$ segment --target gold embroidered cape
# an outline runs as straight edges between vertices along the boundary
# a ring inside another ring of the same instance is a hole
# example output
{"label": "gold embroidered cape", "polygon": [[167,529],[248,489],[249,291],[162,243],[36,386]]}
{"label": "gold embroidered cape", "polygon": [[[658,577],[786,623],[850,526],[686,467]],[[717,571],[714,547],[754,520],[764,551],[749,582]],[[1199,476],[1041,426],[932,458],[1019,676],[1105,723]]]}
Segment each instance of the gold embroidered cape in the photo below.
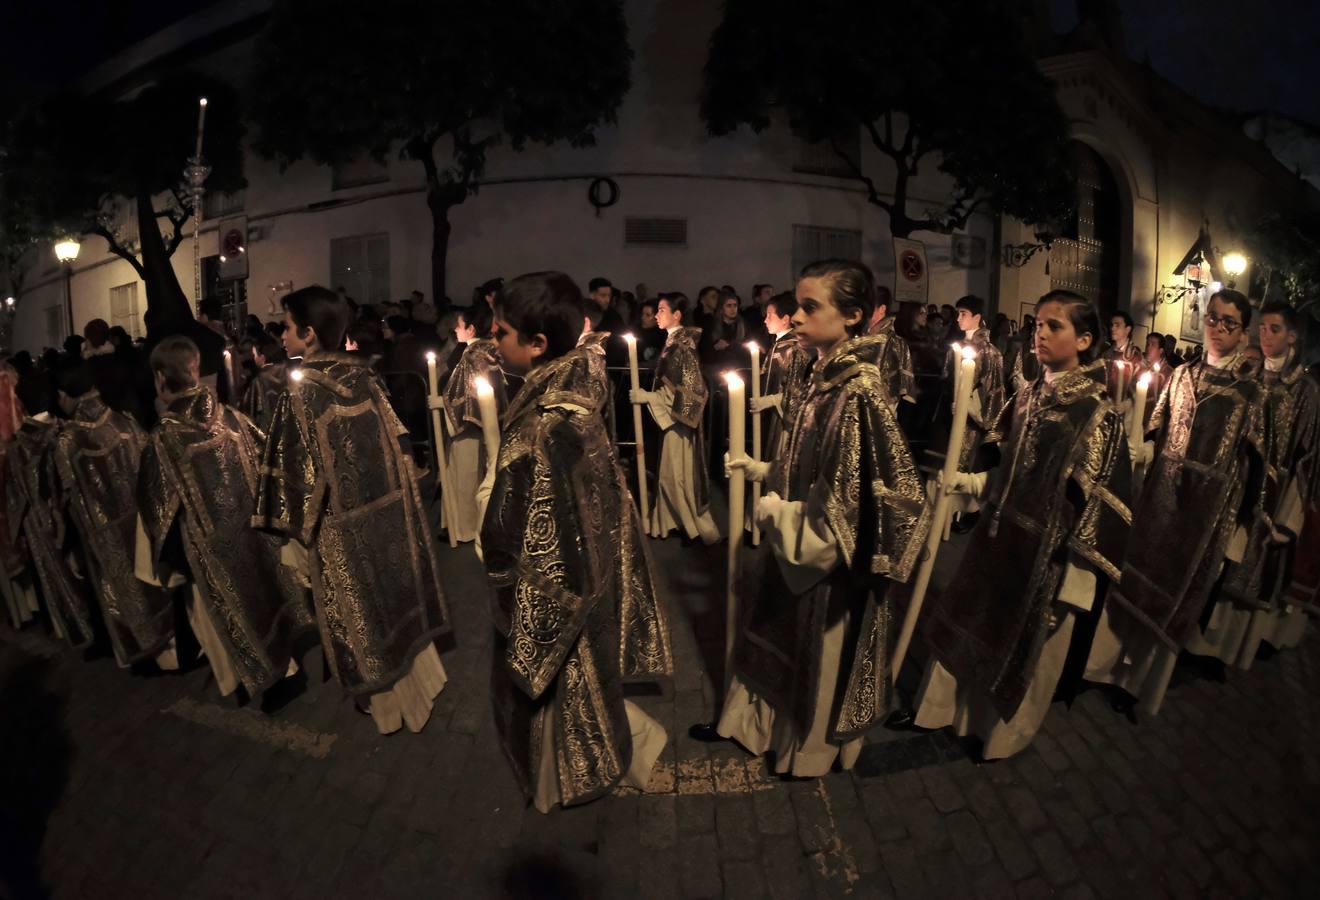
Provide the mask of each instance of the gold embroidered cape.
{"label": "gold embroidered cape", "polygon": [[1317,501],[1317,455],[1320,451],[1320,385],[1307,376],[1294,350],[1281,372],[1262,372],[1261,379],[1266,388],[1266,426],[1268,457],[1265,462],[1263,507],[1268,517],[1255,517],[1249,529],[1247,546],[1241,562],[1227,562],[1219,593],[1240,606],[1262,609],[1274,609],[1280,606],[1282,583],[1296,558],[1297,544],[1277,545],[1271,540],[1272,522],[1286,502],[1298,502],[1304,512]]}
{"label": "gold embroidered cape", "polygon": [[[982,327],[974,333],[971,344],[976,350],[974,377],[976,388],[965,433],[959,467],[960,471],[971,471],[979,449],[984,443],[996,443],[1004,437],[993,429],[1001,418],[1006,402],[1006,396],[1002,355],[990,340],[989,331]],[[950,348],[945,367],[947,382],[952,386],[956,367],[962,358]]]}
{"label": "gold embroidered cape", "polygon": [[880,339],[864,336],[846,341],[815,365],[809,389],[797,413],[786,454],[774,462],[766,487],[788,501],[806,501],[813,492],[825,495],[825,522],[840,554],[841,564],[823,581],[799,596],[788,589],[776,561],[768,556],[760,590],[749,602],[733,664],[741,680],[804,728],[813,721],[827,613],[836,592],[843,592],[852,612],[841,669],[848,679],[830,723],[830,740],[849,740],[878,725],[893,703],[888,657],[894,622],[893,602],[884,595],[888,580],[906,581],[922,548],[931,514],[917,470],[889,405],[879,371],[871,362]]}
{"label": "gold embroidered cape", "polygon": [[490,383],[495,395],[497,412],[502,416],[507,404],[507,397],[504,375],[501,369],[495,341],[483,338],[468,343],[444,389],[444,393],[450,434],[456,436],[466,429],[473,429],[477,434],[481,433],[481,418],[475,379],[482,376]]}
{"label": "gold embroidered cape", "polygon": [[887,316],[867,331],[870,336],[883,336],[886,340],[880,346],[877,358],[873,361],[881,373],[882,382],[885,386],[892,403],[896,403],[906,396],[916,396],[915,376],[910,349],[907,341],[896,332],[896,317]]}
{"label": "gold embroidered cape", "polygon": [[93,601],[85,583],[74,575],[64,548],[66,535],[64,510],[59,497],[58,476],[55,469],[54,448],[59,426],[52,422],[29,417],[24,419],[6,453],[5,498],[11,540],[20,541],[32,561],[50,617],[75,648],[84,648],[95,639]]}
{"label": "gold embroidered cape", "polygon": [[975,684],[987,690],[1003,720],[1011,720],[1025,696],[1050,628],[1051,612],[1069,553],[1079,557],[1110,581],[1118,580],[1132,520],[1130,507],[1131,469],[1122,415],[1105,393],[1106,363],[1100,359],[1046,382],[1043,376],[1018,393],[998,430],[1007,435],[999,466],[991,472],[986,508],[951,584],[923,611],[925,635],[934,657],[962,684]]}
{"label": "gold embroidered cape", "polygon": [[1171,648],[1179,649],[1199,619],[1224,559],[1228,542],[1237,526],[1250,526],[1254,517],[1264,515],[1264,462],[1269,458],[1265,420],[1265,387],[1234,358],[1222,368],[1209,367],[1204,360],[1178,366],[1158,402],[1148,429],[1156,433],[1156,456],[1147,474],[1135,514],[1132,535],[1120,585],[1109,593],[1111,613],[1118,628],[1124,620],[1150,629]]}
{"label": "gold embroidered cape", "polygon": [[108,409],[95,390],[79,398],[70,419],[60,428],[53,452],[60,484],[60,494],[84,548],[88,568],[117,661],[122,666],[154,657],[167,647],[174,634],[173,608],[168,592],[137,579],[134,569],[137,519],[136,486],[140,459],[147,435],[131,416]]}
{"label": "gold embroidered cape", "polygon": [[[599,414],[596,348],[580,348],[532,370],[507,412],[495,480],[482,531],[484,563],[495,590],[493,617],[497,632],[493,683],[497,723],[505,750],[529,794],[544,753],[554,753],[564,805],[586,802],[608,791],[628,769],[632,746],[622,693],[622,679],[667,676],[673,671],[667,615],[654,591],[641,524]],[[555,747],[541,747],[540,715],[556,712]]]}
{"label": "gold embroidered cape", "polygon": [[700,328],[681,327],[669,334],[657,360],[655,381],[666,386],[674,393],[670,412],[675,424],[671,427],[691,430],[695,462],[693,466],[694,483],[693,488],[696,511],[700,514],[708,510],[710,498],[709,476],[704,439],[704,412],[709,392],[700,364],[697,347],[702,332]]}
{"label": "gold embroidered cape", "polygon": [[385,691],[407,672],[416,654],[450,628],[427,512],[421,501],[404,428],[390,406],[384,387],[365,359],[347,353],[325,352],[308,357],[277,405],[264,453],[253,524],[302,543],[308,550],[316,615],[327,660],[338,679],[354,695]]}
{"label": "gold embroidered cape", "polygon": [[766,358],[762,392],[762,396],[782,395],[781,410],[766,416],[762,459],[774,459],[786,439],[799,407],[809,388],[811,367],[815,356],[814,352],[802,347],[796,334],[790,332],[778,336]]}
{"label": "gold embroidered cape", "polygon": [[203,385],[174,399],[162,415],[143,454],[138,481],[138,507],[159,581],[167,583],[171,572],[185,573],[191,579],[244,687],[252,698],[285,676],[295,639],[316,629],[308,597],[291,569],[280,564],[280,541],[276,536],[251,528],[264,436],[246,416],[219,403],[210,389]]}
{"label": "gold embroidered cape", "polygon": [[250,419],[263,432],[269,428],[275,407],[281,394],[286,390],[288,378],[288,363],[272,363],[264,366],[255,374],[245,389],[237,409]]}

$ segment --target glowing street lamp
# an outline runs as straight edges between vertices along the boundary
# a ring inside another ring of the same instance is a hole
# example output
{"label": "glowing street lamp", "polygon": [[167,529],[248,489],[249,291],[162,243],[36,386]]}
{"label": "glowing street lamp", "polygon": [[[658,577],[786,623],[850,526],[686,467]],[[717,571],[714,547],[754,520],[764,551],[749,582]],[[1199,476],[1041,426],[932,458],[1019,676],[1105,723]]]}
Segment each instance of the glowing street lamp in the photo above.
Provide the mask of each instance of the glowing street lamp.
{"label": "glowing street lamp", "polygon": [[54,250],[57,258],[62,265],[65,277],[65,299],[68,333],[70,335],[76,334],[73,313],[71,291],[71,280],[72,264],[78,257],[80,250],[80,244],[78,240],[71,236],[55,244]]}
{"label": "glowing street lamp", "polygon": [[1227,285],[1231,288],[1235,286],[1235,280],[1244,273],[1247,267],[1247,259],[1242,253],[1234,252],[1224,256],[1222,261],[1225,272],[1229,276]]}

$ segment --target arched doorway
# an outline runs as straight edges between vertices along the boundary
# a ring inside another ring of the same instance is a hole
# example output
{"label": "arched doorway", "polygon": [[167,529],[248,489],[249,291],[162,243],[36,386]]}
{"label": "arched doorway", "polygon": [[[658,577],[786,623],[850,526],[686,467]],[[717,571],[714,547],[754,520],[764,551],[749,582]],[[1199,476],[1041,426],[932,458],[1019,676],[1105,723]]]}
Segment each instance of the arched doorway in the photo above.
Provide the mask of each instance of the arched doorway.
{"label": "arched doorway", "polygon": [[1094,149],[1078,141],[1069,144],[1069,154],[1077,175],[1077,210],[1050,248],[1051,288],[1072,290],[1096,302],[1105,320],[1119,308],[1120,252],[1121,245],[1120,196],[1117,182],[1108,165]]}

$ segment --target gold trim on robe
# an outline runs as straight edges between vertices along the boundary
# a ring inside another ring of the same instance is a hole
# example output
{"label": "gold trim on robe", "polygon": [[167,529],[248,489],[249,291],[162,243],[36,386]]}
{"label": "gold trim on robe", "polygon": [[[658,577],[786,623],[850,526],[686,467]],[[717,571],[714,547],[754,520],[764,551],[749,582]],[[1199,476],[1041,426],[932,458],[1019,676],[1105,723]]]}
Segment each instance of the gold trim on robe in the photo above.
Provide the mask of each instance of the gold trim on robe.
{"label": "gold trim on robe", "polygon": [[[529,796],[537,796],[538,778],[552,753],[563,804],[585,803],[609,791],[628,772],[633,746],[622,690],[623,677],[668,675],[672,669],[668,622],[652,586],[648,561],[632,499],[599,415],[600,387],[595,384],[598,348],[586,347],[534,368],[506,412],[494,484],[481,535],[485,564],[495,590],[493,617],[497,632],[493,682],[497,724],[506,753]],[[555,717],[547,729],[544,716]]]}
{"label": "gold trim on robe", "polygon": [[483,338],[469,342],[444,387],[445,409],[450,436],[456,436],[466,429],[472,429],[480,435],[482,426],[475,382],[476,377],[484,377],[490,383],[495,395],[497,412],[502,414],[507,405],[507,397],[504,375],[501,369],[495,340]]}
{"label": "gold trim on robe", "polygon": [[910,349],[906,340],[896,332],[897,319],[892,316],[887,316],[868,330],[868,336],[884,337],[885,341],[880,347],[873,362],[879,370],[891,403],[896,404],[906,397],[916,397],[915,377]]}
{"label": "gold trim on robe", "polygon": [[1156,405],[1148,430],[1156,433],[1156,452],[1139,498],[1129,550],[1123,567],[1122,583],[1109,593],[1111,620],[1119,631],[1143,626],[1173,650],[1179,650],[1196,627],[1224,560],[1230,537],[1238,527],[1249,527],[1256,516],[1265,516],[1265,461],[1270,457],[1265,420],[1265,387],[1235,356],[1221,368],[1211,367],[1203,360],[1178,367]]}
{"label": "gold trim on robe", "polygon": [[[310,601],[292,569],[280,564],[280,539],[251,528],[264,436],[244,414],[220,404],[208,387],[201,386],[174,398],[161,417],[143,454],[138,484],[138,508],[157,578],[163,585],[176,570],[193,582],[198,600],[239,681],[253,698],[285,676],[296,638],[316,631]],[[182,554],[166,546],[176,535]]]}
{"label": "gold trim on robe", "polygon": [[391,408],[385,388],[366,360],[347,353],[325,352],[308,357],[277,406],[265,448],[253,524],[301,543],[307,550],[317,620],[328,663],[342,685],[354,695],[385,691],[409,671],[415,656],[451,628],[426,508],[421,501],[405,430]]}
{"label": "gold trim on robe", "polygon": [[884,338],[864,337],[850,339],[816,364],[808,391],[798,411],[785,453],[773,463],[766,487],[788,501],[805,501],[814,493],[824,497],[824,521],[840,553],[840,563],[826,578],[803,592],[789,589],[780,566],[767,554],[761,587],[749,601],[733,662],[737,678],[803,731],[814,720],[823,647],[831,610],[847,609],[848,631],[840,664],[846,678],[829,726],[829,740],[843,742],[859,736],[880,723],[894,702],[888,655],[895,622],[891,599],[886,597],[887,581],[907,581],[922,547],[932,515],[917,471],[893,413],[878,369],[870,362]]}
{"label": "gold trim on robe", "polygon": [[[993,429],[1000,420],[1006,404],[1006,394],[1004,380],[1003,357],[991,341],[988,329],[982,328],[974,332],[971,344],[976,350],[974,375],[975,391],[965,433],[959,464],[960,471],[972,471],[979,449],[983,444],[998,443],[1004,436]],[[945,372],[948,383],[952,386],[959,358],[951,348],[946,358]]]}
{"label": "gold trim on robe", "polygon": [[[1105,384],[1108,395],[1117,403],[1121,403],[1134,393],[1135,386],[1144,365],[1144,355],[1129,341],[1127,346],[1121,351],[1112,343],[1107,347],[1102,356],[1106,371]],[[1126,365],[1123,377],[1124,387],[1123,396],[1118,398],[1117,391],[1119,370],[1116,363],[1122,362]]]}
{"label": "gold trim on robe", "polygon": [[766,358],[762,397],[781,396],[780,407],[767,416],[762,458],[770,460],[776,458],[786,441],[797,411],[809,387],[810,370],[815,357],[814,352],[803,347],[795,334],[790,332],[778,336]]}
{"label": "gold trim on robe", "polygon": [[146,434],[132,417],[109,409],[95,390],[77,398],[75,409],[59,431],[53,453],[60,484],[60,493],[81,540],[90,575],[117,661],[121,667],[159,655],[174,637],[173,605],[166,591],[138,580],[134,571],[137,518],[136,486],[141,455],[146,443]]}
{"label": "gold trim on robe", "polygon": [[74,575],[64,548],[65,534],[63,509],[58,499],[58,477],[55,470],[54,449],[59,426],[48,420],[29,417],[24,420],[6,454],[5,498],[11,540],[22,542],[31,559],[55,632],[66,637],[75,648],[85,648],[95,640],[93,600],[86,584]]}
{"label": "gold trim on robe", "polygon": [[709,510],[710,494],[709,475],[706,463],[703,414],[709,395],[709,389],[701,370],[697,347],[703,329],[694,327],[679,327],[669,334],[657,360],[655,380],[672,390],[673,400],[669,411],[675,423],[672,427],[689,429],[692,434],[691,444],[695,458],[693,469],[693,489],[696,512],[700,515]]}
{"label": "gold trim on robe", "polygon": [[250,419],[263,433],[269,429],[277,402],[287,387],[288,377],[288,363],[268,363],[258,371],[245,388],[241,399],[237,406],[238,410]]}
{"label": "gold trim on robe", "polygon": [[1122,414],[1105,393],[1106,362],[1097,360],[1047,382],[1042,377],[1018,393],[995,430],[1008,435],[998,467],[991,472],[986,508],[951,584],[928,604],[923,614],[926,641],[935,659],[962,685],[973,685],[989,694],[1001,719],[1012,720],[1027,693],[1056,614],[1054,608],[1068,554],[1072,554],[1112,580],[1118,579],[1131,523],[1131,468]]}

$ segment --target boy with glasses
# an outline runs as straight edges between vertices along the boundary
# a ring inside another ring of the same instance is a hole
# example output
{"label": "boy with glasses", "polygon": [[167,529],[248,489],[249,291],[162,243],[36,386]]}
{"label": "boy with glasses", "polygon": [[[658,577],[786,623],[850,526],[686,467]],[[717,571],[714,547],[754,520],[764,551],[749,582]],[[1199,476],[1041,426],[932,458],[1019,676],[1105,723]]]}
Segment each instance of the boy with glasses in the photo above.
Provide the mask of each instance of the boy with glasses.
{"label": "boy with glasses", "polygon": [[1251,308],[1244,294],[1227,288],[1212,295],[1206,318],[1205,358],[1178,368],[1159,398],[1146,432],[1151,438],[1138,451],[1139,461],[1148,462],[1146,480],[1133,519],[1131,541],[1119,584],[1112,589],[1101,617],[1088,666],[1089,679],[1110,683],[1141,697],[1146,711],[1157,711],[1171,674],[1176,653],[1183,649],[1208,656],[1216,646],[1240,642],[1248,617],[1218,603],[1206,617],[1207,602],[1226,562],[1242,561],[1248,528],[1265,514],[1264,470],[1267,457],[1264,387],[1244,358]]}

